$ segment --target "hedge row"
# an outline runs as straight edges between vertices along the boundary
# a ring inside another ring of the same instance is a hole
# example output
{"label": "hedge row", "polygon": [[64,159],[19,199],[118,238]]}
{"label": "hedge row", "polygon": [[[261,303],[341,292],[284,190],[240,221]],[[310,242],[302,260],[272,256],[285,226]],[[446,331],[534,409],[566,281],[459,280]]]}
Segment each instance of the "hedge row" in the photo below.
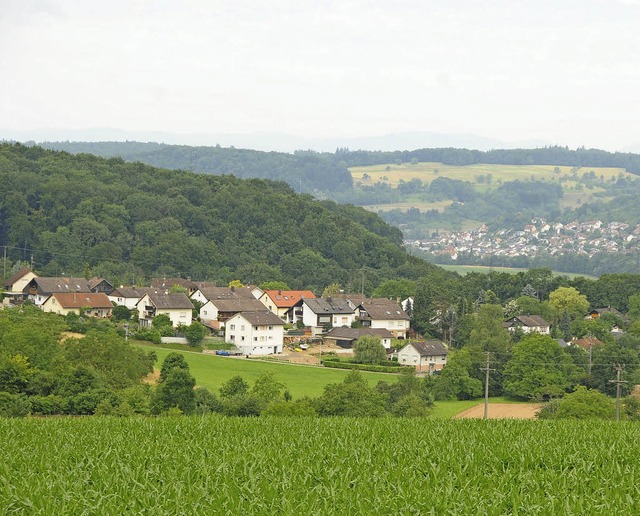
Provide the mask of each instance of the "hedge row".
{"label": "hedge row", "polygon": [[400,368],[397,366],[389,366],[369,364],[365,364],[347,363],[334,360],[322,360],[321,364],[326,367],[333,368],[354,370],[369,371],[373,372],[396,373],[400,372]]}

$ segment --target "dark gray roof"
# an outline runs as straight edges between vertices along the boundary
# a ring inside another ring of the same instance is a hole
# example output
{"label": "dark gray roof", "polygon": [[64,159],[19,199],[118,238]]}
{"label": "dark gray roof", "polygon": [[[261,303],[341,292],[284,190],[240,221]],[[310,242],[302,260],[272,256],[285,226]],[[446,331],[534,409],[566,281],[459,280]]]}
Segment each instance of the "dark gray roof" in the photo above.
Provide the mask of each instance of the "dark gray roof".
{"label": "dark gray roof", "polygon": [[199,290],[207,300],[228,299],[256,299],[248,288],[213,287],[201,287]]}
{"label": "dark gray roof", "polygon": [[304,298],[303,302],[316,314],[353,314],[354,310],[349,305],[345,299],[323,298],[310,299]]}
{"label": "dark gray roof", "polygon": [[158,309],[193,309],[194,307],[188,297],[183,293],[171,293],[167,294],[163,293],[148,293],[149,297],[153,304]]}
{"label": "dark gray roof", "polygon": [[413,346],[416,350],[422,357],[427,356],[438,356],[447,355],[448,351],[446,347],[442,342],[434,340],[427,341],[419,341],[411,342],[407,344]]}
{"label": "dark gray roof", "polygon": [[547,327],[550,326],[548,322],[544,320],[541,316],[537,315],[519,315],[521,316],[516,316],[506,321],[507,327],[516,326],[536,327],[539,326]]}
{"label": "dark gray roof", "polygon": [[148,287],[125,287],[123,286],[116,289],[109,294],[109,296],[114,297],[120,297],[132,299],[138,299],[142,298],[145,294],[152,293],[157,293],[160,291],[156,288]]}
{"label": "dark gray roof", "polygon": [[410,320],[409,316],[396,302],[386,298],[375,298],[373,299],[367,299],[361,302],[358,309],[363,309],[372,320]]}
{"label": "dark gray roof", "polygon": [[393,334],[385,329],[361,328],[352,328],[345,326],[341,327],[335,327],[326,333],[325,338],[340,340],[356,340],[362,336],[368,335],[377,336],[381,338],[393,338]]}
{"label": "dark gray roof", "polygon": [[220,299],[213,299],[209,301],[221,312],[238,312],[261,311],[266,309],[264,304],[263,304],[252,296],[251,298],[242,298]]}
{"label": "dark gray roof", "polygon": [[38,294],[46,294],[70,292],[82,292],[87,293],[91,292],[88,282],[85,278],[63,277],[39,277],[31,280],[27,286],[23,290],[25,293],[29,291],[30,287],[35,285]]}
{"label": "dark gray roof", "polygon": [[239,315],[246,319],[249,323],[255,326],[260,325],[285,325],[284,321],[270,311],[264,309],[260,311],[244,311],[235,315]]}

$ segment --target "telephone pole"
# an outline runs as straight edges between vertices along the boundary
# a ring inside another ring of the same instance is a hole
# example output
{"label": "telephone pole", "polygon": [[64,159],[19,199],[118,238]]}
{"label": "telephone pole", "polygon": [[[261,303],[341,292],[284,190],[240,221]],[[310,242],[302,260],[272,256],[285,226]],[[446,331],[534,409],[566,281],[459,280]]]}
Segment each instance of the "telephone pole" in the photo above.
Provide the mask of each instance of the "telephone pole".
{"label": "telephone pole", "polygon": [[625,364],[614,364],[613,367],[617,372],[617,376],[616,380],[609,380],[610,383],[616,383],[616,420],[619,421],[620,419],[620,405],[621,389],[621,385],[629,382],[621,380],[621,374],[625,367]]}
{"label": "telephone pole", "polygon": [[496,371],[490,367],[490,358],[491,352],[486,351],[487,359],[486,367],[480,369],[481,371],[485,371],[486,375],[485,376],[485,398],[484,415],[483,419],[488,419],[488,406],[489,380],[490,372]]}

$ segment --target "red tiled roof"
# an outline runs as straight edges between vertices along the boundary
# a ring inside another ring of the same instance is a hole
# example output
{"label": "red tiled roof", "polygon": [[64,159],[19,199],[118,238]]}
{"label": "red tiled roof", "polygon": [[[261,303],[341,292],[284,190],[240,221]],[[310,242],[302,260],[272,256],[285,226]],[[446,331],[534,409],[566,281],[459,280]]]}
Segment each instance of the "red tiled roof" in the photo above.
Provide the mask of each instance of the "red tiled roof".
{"label": "red tiled roof", "polygon": [[113,308],[113,305],[105,293],[83,293],[77,292],[79,293],[56,293],[52,295],[63,308]]}
{"label": "red tiled roof", "polygon": [[314,293],[310,291],[280,290],[266,290],[265,292],[278,308],[290,308],[297,304],[302,298],[311,299],[315,299],[316,297]]}

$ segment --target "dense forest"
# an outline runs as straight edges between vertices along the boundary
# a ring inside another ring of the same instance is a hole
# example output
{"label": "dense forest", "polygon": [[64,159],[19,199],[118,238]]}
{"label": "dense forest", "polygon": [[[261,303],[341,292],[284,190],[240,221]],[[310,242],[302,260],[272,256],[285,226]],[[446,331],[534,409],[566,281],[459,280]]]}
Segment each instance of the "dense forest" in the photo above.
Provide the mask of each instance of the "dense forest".
{"label": "dense forest", "polygon": [[364,275],[366,292],[383,280],[399,277],[416,279],[435,267],[422,260],[411,256],[401,248],[401,232],[381,221],[378,216],[356,207],[338,205],[330,201],[316,201],[310,195],[298,195],[285,183],[259,179],[241,179],[228,175],[216,176],[160,169],[139,163],[128,163],[120,158],[105,159],[85,154],[75,155],[16,144],[2,144],[0,148],[0,246],[6,246],[9,262],[31,261],[38,272],[45,275],[99,274],[117,283],[141,282],[153,276],[174,275],[227,283],[234,278],[257,284],[266,281],[286,281],[291,288],[310,288],[318,290],[336,282],[359,290]]}

